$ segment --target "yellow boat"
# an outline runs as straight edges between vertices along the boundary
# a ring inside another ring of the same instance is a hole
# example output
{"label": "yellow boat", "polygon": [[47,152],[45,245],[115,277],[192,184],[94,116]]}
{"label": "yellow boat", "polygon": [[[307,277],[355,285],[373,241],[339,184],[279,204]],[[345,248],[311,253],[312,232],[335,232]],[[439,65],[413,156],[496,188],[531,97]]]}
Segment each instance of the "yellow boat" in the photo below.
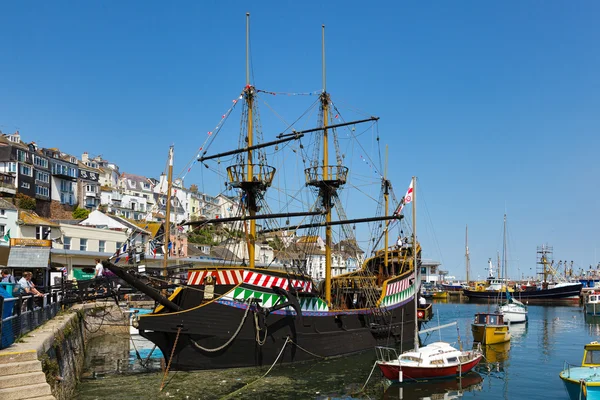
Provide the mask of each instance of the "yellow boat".
{"label": "yellow boat", "polygon": [[600,377],[597,373],[597,370],[600,365],[600,343],[594,341],[584,346],[584,353],[582,362],[580,367],[571,365],[565,362],[565,369],[559,374],[562,380],[571,400],[596,400],[600,399]]}
{"label": "yellow boat", "polygon": [[448,292],[444,291],[433,291],[432,294],[432,298],[435,299],[447,299],[448,297]]}
{"label": "yellow boat", "polygon": [[504,324],[504,319],[502,314],[496,313],[476,313],[474,322],[472,325],[473,342],[479,342],[485,345],[508,342],[511,338],[508,325]]}

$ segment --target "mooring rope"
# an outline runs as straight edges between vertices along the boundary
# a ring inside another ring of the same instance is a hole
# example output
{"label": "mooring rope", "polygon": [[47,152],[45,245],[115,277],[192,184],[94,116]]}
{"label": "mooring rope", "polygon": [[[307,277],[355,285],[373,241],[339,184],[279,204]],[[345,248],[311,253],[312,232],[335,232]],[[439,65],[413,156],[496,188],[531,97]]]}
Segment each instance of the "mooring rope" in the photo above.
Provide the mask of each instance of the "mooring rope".
{"label": "mooring rope", "polygon": [[302,347],[290,339],[289,340],[290,344],[291,343],[301,350],[315,357],[327,360],[328,358],[329,357],[323,356],[321,356],[310,351]]}
{"label": "mooring rope", "polygon": [[168,363],[164,374],[163,377],[159,391],[161,391],[164,389],[166,377],[168,376],[168,374],[174,354],[178,341],[182,329],[181,325],[178,329],[176,337]]}
{"label": "mooring rope", "polygon": [[221,400],[229,398],[235,394],[266,377],[271,371],[277,363],[283,353],[285,348],[288,343],[292,342],[290,338],[288,336],[277,357],[265,374],[251,382],[236,390],[220,398]]}
{"label": "mooring rope", "polygon": [[191,343],[197,348],[203,351],[208,352],[216,352],[221,350],[228,346],[237,336],[241,330],[242,327],[251,308],[250,304],[249,303],[247,307],[242,319],[237,329],[231,338],[224,344],[218,347],[213,349],[209,349],[204,347],[200,345],[194,340],[190,338]]}

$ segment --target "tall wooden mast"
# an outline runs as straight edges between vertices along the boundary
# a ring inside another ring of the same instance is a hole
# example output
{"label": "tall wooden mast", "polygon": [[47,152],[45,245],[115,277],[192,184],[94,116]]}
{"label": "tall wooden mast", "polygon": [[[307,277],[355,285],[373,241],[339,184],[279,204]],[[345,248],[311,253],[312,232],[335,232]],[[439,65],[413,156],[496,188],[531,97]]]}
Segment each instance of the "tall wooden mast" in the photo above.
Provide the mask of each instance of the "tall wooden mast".
{"label": "tall wooden mast", "polygon": [[168,168],[167,183],[166,204],[165,221],[164,244],[165,248],[163,260],[163,269],[162,273],[166,278],[167,274],[167,270],[169,254],[170,232],[170,222],[171,202],[172,180],[173,168],[174,146],[172,145],[169,150],[169,157]]}
{"label": "tall wooden mast", "polygon": [[[254,174],[252,160],[252,153],[251,146],[253,146],[253,100],[254,89],[250,83],[249,49],[249,37],[250,13],[246,13],[246,86],[244,90],[248,109],[247,126],[247,142],[248,146],[247,157],[247,181],[251,183]],[[255,267],[255,251],[256,229],[256,222],[253,218],[250,222],[250,226],[247,243],[248,249],[249,265],[250,269]],[[249,215],[252,216],[256,215],[256,206],[254,204],[249,207]]]}
{"label": "tall wooden mast", "polygon": [[[329,100],[329,96],[326,91],[326,70],[325,47],[325,25],[322,25],[322,89],[321,100],[323,112],[323,172],[323,181],[329,180],[329,173],[328,168],[329,164],[328,157],[328,134]],[[325,296],[327,304],[331,305],[331,258],[332,236],[331,226],[327,225],[325,231],[326,238],[325,243]],[[324,201],[326,216],[326,221],[328,225],[331,221],[331,192],[325,190]]]}
{"label": "tall wooden mast", "polygon": [[[389,211],[389,182],[387,178],[388,154],[388,146],[386,145],[384,177],[383,181],[384,187],[385,216],[388,217]],[[386,221],[385,225],[384,240],[384,263],[385,273],[389,275],[388,260],[389,234],[389,226],[390,222]],[[381,284],[382,278],[384,278],[380,267],[378,284]]]}

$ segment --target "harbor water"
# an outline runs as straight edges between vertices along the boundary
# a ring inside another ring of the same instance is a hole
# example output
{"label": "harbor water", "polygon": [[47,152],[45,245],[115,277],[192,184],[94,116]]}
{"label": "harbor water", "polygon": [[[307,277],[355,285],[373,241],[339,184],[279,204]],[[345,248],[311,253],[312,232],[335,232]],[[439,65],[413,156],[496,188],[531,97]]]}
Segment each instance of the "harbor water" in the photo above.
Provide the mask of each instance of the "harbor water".
{"label": "harbor water", "polygon": [[[565,361],[575,365],[581,362],[584,344],[600,338],[600,319],[586,318],[580,306],[534,306],[529,307],[529,323],[511,326],[512,338],[510,344],[493,346],[485,349],[485,359],[473,372],[458,379],[390,385],[382,379],[378,369],[374,370],[367,386],[361,390],[371,371],[375,360],[375,351],[341,358],[289,365],[277,365],[263,378],[269,367],[191,372],[169,372],[163,391],[158,392],[163,378],[159,362],[147,362],[141,367],[138,359],[131,357],[129,371],[105,375],[91,374],[94,378],[83,379],[78,388],[78,399],[136,399],[159,398],[182,399],[218,399],[231,394],[231,398],[240,399],[452,399],[460,398],[503,399],[569,399],[559,376]],[[471,322],[475,313],[488,310],[493,307],[485,304],[459,303],[434,303],[434,320],[428,323],[428,328],[457,320],[457,326],[444,329],[421,338],[427,343],[441,340],[465,347],[472,347]],[[145,346],[137,339],[137,348]]]}

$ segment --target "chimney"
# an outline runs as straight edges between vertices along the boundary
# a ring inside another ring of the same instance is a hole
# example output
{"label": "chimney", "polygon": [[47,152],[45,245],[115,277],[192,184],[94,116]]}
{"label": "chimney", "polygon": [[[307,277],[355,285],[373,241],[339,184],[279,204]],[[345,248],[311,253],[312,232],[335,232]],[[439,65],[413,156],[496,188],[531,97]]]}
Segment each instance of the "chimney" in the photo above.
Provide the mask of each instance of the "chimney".
{"label": "chimney", "polygon": [[89,160],[88,152],[84,152],[82,155],[81,159],[84,164],[86,164]]}

